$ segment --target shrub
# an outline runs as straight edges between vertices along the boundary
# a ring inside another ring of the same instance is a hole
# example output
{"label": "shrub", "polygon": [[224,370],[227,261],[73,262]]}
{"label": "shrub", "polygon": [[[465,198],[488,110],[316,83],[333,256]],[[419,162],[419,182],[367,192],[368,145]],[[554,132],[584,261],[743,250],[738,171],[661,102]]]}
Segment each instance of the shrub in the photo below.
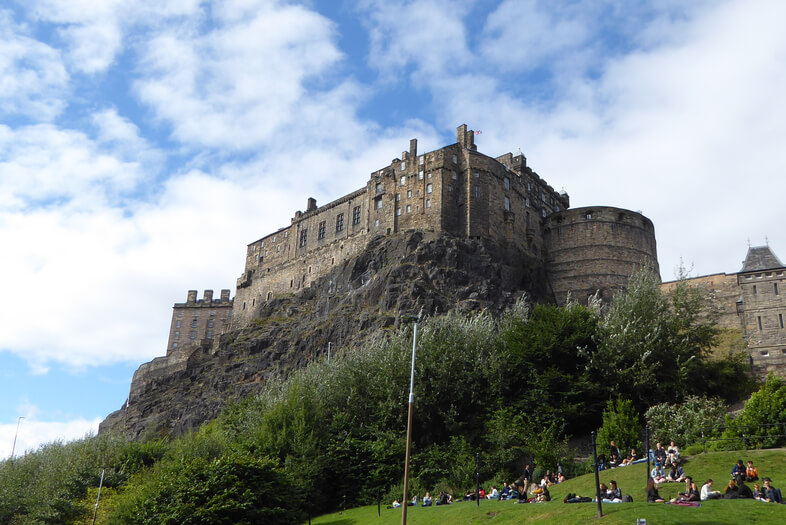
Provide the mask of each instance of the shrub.
{"label": "shrub", "polygon": [[719,436],[720,432],[717,428],[723,425],[726,406],[721,399],[701,396],[687,396],[682,404],[661,403],[650,408],[644,415],[650,430],[651,441],[659,441],[665,443],[673,440],[683,447],[696,443],[701,443],[703,430],[706,439]]}
{"label": "shrub", "polygon": [[642,448],[639,439],[641,432],[641,426],[638,415],[635,410],[632,401],[617,398],[615,402],[608,401],[602,417],[602,425],[597,434],[598,454],[606,454],[611,440],[615,440],[621,456],[625,455],[631,448],[636,448],[639,452]]}

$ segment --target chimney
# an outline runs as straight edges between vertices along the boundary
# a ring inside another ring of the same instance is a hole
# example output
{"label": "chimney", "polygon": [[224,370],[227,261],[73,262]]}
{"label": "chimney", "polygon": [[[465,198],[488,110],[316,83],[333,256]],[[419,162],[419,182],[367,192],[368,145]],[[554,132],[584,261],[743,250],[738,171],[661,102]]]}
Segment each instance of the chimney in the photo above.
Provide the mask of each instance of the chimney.
{"label": "chimney", "polygon": [[213,291],[214,290],[205,290],[204,292],[203,299],[205,303],[212,303]]}
{"label": "chimney", "polygon": [[187,296],[187,303],[195,303],[197,299],[197,290],[189,290]]}
{"label": "chimney", "polygon": [[230,290],[228,289],[222,289],[221,292],[220,297],[220,301],[223,303],[229,302],[230,296]]}
{"label": "chimney", "polygon": [[411,139],[410,142],[409,158],[414,160],[417,156],[417,139]]}
{"label": "chimney", "polygon": [[466,139],[467,125],[465,124],[461,124],[457,129],[457,143],[462,147],[466,147],[465,143]]}
{"label": "chimney", "polygon": [[308,198],[306,213],[313,211],[317,209],[317,201],[313,197]]}

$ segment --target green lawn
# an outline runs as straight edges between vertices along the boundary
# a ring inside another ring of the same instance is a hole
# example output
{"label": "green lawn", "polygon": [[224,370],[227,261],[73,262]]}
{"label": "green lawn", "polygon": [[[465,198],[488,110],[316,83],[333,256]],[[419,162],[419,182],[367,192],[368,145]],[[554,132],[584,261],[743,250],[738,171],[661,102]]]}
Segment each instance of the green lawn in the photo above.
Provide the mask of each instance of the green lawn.
{"label": "green lawn", "polygon": [[[703,502],[699,508],[681,507],[663,504],[646,504],[645,499],[645,463],[602,472],[599,479],[605,483],[614,478],[624,493],[633,495],[634,504],[604,504],[602,523],[635,525],[637,518],[646,518],[648,524],[717,524],[721,523],[748,524],[786,524],[786,505],[769,504],[751,500],[718,500]],[[475,502],[462,502],[447,506],[423,508],[408,507],[408,523],[416,525],[432,525],[443,524],[460,525],[492,522],[496,524],[533,523],[549,520],[561,524],[582,524],[597,518],[597,503],[565,504],[561,500],[570,492],[586,496],[594,496],[594,475],[586,475],[551,488],[553,501],[549,503],[518,505],[510,501],[482,501],[478,507]],[[752,451],[717,452],[688,457],[684,466],[686,473],[694,477],[699,487],[709,476],[715,480],[715,489],[722,491],[730,476],[730,470],[737,459],[753,460],[762,477],[769,476],[777,488],[786,489],[786,453],[782,450],[758,450]],[[363,525],[368,524],[391,525],[401,523],[401,509],[386,509],[384,504],[379,517],[375,505],[322,516],[311,521],[315,525]],[[684,483],[671,483],[660,486],[660,495],[666,499],[673,497],[684,488]]]}

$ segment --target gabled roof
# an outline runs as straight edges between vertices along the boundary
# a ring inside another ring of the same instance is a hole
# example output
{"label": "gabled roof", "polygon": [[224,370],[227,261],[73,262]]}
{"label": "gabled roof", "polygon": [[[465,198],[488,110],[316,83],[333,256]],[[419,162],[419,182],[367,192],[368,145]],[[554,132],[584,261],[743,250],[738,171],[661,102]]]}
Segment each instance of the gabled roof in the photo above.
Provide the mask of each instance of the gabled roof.
{"label": "gabled roof", "polygon": [[771,250],[769,246],[760,246],[756,247],[749,247],[749,249],[745,260],[741,272],[759,271],[785,267],[784,266]]}

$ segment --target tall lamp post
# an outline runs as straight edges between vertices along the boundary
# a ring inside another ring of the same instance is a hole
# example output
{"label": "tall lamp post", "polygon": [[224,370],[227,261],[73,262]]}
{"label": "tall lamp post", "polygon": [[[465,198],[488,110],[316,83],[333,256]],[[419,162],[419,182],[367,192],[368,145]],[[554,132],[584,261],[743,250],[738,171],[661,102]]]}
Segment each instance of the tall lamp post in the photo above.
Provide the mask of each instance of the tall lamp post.
{"label": "tall lamp post", "polygon": [[412,351],[411,378],[408,402],[408,414],[407,433],[405,459],[404,488],[402,506],[402,525],[406,525],[408,502],[408,490],[409,470],[411,443],[411,438],[414,403],[414,383],[415,361],[417,333],[417,321],[414,325]]}
{"label": "tall lamp post", "polygon": [[14,439],[12,447],[11,458],[12,459],[13,459],[15,451],[15,447],[17,439],[19,427],[21,422],[21,419],[24,419],[24,416],[19,416],[18,418],[18,422]]}

